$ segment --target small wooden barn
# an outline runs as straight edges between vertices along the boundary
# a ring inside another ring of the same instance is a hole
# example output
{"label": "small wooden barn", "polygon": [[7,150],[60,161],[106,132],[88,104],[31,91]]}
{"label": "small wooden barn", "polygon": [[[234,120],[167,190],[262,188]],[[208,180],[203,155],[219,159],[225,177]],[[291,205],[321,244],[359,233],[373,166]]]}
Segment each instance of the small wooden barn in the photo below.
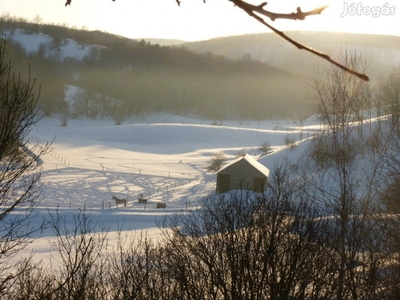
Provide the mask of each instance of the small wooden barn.
{"label": "small wooden barn", "polygon": [[222,168],[217,173],[217,181],[216,192],[221,193],[227,192],[231,190],[241,189],[252,190],[259,193],[264,192],[267,186],[267,180],[270,172],[268,168],[261,164],[249,155],[247,154],[233,161]]}

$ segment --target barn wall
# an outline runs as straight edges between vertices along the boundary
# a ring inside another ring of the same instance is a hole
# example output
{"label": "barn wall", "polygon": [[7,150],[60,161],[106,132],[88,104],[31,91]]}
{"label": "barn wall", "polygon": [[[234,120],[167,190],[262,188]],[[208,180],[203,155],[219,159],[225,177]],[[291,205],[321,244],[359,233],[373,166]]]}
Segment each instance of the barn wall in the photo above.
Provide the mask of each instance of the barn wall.
{"label": "barn wall", "polygon": [[229,191],[230,189],[230,181],[231,179],[229,174],[223,174],[219,173],[217,176],[217,192],[223,193]]}

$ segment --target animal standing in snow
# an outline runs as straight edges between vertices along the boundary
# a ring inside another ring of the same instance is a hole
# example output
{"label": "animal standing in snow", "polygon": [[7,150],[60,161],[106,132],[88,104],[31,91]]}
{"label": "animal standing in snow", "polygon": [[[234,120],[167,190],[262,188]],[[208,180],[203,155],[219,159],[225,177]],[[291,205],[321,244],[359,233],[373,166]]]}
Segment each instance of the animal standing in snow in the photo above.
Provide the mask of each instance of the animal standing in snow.
{"label": "animal standing in snow", "polygon": [[140,194],[138,198],[138,202],[141,203],[145,203],[146,205],[147,201],[148,200],[143,197],[143,194]]}
{"label": "animal standing in snow", "polygon": [[126,199],[121,199],[114,196],[113,195],[112,200],[115,200],[115,204],[118,208],[119,204],[124,204],[124,207],[126,207],[127,201]]}

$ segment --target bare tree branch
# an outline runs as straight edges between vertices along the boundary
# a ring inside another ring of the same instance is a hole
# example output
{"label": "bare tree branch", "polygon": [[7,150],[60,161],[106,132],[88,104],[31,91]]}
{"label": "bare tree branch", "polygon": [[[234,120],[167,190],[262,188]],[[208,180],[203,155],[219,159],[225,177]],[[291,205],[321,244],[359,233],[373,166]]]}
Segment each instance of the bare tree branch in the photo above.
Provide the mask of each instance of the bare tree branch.
{"label": "bare tree branch", "polygon": [[307,17],[313,15],[321,14],[329,5],[326,5],[319,7],[311,11],[306,12],[302,12],[301,8],[298,7],[296,12],[288,14],[278,13],[271,12],[264,9],[268,2],[264,2],[259,5],[253,5],[248,3],[241,0],[228,0],[234,4],[242,9],[247,12],[252,16],[249,12],[255,12],[263,15],[269,18],[273,21],[277,19],[303,20]]}
{"label": "bare tree branch", "polygon": [[256,14],[257,13],[261,14],[268,17],[273,21],[278,18],[298,20],[303,20],[307,17],[313,15],[320,14],[327,6],[320,7],[308,12],[302,12],[299,6],[296,13],[286,14],[280,14],[274,13],[264,10],[264,6],[268,3],[265,2],[257,6],[255,6],[241,0],[229,0],[237,6],[246,12],[252,17],[270,29],[275,33],[296,47],[300,50],[305,50],[326,60],[344,71],[349,73],[365,81],[369,81],[369,77],[366,75],[349,68],[330,58],[330,56],[317,50],[310,47],[302,44],[294,40],[282,32],[277,29],[266,22],[263,18]]}
{"label": "bare tree branch", "polygon": [[[65,6],[71,5],[72,0],[67,0],[65,4]],[[115,2],[115,0],[111,0],[114,2]]]}

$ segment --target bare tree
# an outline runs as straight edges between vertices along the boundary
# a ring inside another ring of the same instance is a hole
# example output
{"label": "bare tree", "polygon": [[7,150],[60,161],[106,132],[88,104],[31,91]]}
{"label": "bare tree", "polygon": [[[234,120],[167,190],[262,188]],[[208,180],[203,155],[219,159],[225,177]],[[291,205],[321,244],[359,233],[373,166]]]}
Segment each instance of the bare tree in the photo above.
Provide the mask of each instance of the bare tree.
{"label": "bare tree", "polygon": [[[55,235],[50,241],[52,249],[49,261],[34,264],[26,259],[19,269],[21,273],[7,297],[1,299],[17,299],[31,300],[44,299],[52,300],[59,299],[108,299],[109,288],[107,280],[111,271],[107,266],[107,246],[106,242],[107,232],[100,227],[100,232],[96,232],[97,225],[93,223],[91,215],[85,210],[79,210],[70,215],[61,215],[58,211],[49,213],[48,225]],[[65,219],[72,218],[72,222]]]}
{"label": "bare tree", "polygon": [[385,166],[384,170],[385,186],[381,189],[380,198],[381,202],[384,206],[386,214],[385,216],[386,226],[381,232],[383,233],[387,243],[387,255],[390,259],[386,265],[381,271],[382,282],[381,286],[384,287],[381,297],[383,299],[394,299],[400,297],[400,262],[399,257],[400,241],[398,233],[400,226],[400,219],[398,215],[400,208],[399,194],[400,174],[400,161],[399,157],[400,149],[400,126],[399,122],[400,108],[400,69],[398,65],[385,77],[377,87],[380,103],[382,106],[382,112],[384,120],[390,121],[382,124],[382,126],[387,131],[380,135],[380,142],[384,137],[389,141],[389,145],[387,153],[385,157]]}
{"label": "bare tree", "polygon": [[49,145],[32,145],[28,139],[28,135],[33,126],[39,121],[37,102],[38,98],[33,92],[35,83],[29,75],[27,81],[23,80],[21,76],[13,73],[11,69],[11,63],[6,63],[4,55],[4,45],[0,49],[0,296],[6,292],[21,273],[18,269],[24,261],[20,261],[16,264],[9,261],[17,255],[20,250],[24,249],[31,240],[32,234],[42,227],[30,224],[40,193],[40,157],[49,150]]}
{"label": "bare tree", "polygon": [[[264,18],[268,18],[272,21],[279,19],[300,20],[304,20],[308,17],[320,14],[329,6],[325,5],[310,11],[303,12],[300,7],[297,7],[296,12],[288,13],[276,13],[265,9],[267,2],[263,2],[258,5],[254,5],[248,2],[241,0],[227,0],[233,3],[236,7],[240,8],[250,16],[296,47],[300,50],[305,50],[325,60],[338,67],[342,70],[359,78],[365,81],[369,81],[369,77],[367,75],[358,72],[354,69],[346,65],[332,59],[328,55],[296,41],[291,38],[281,31],[270,25]],[[72,0],[66,0],[65,6],[71,5]],[[179,7],[181,3],[180,0],[175,0]],[[207,0],[203,0],[204,4]]]}
{"label": "bare tree", "polygon": [[47,266],[45,266],[43,262],[38,263],[34,263],[30,260],[24,260],[24,263],[19,265],[18,270],[21,275],[16,279],[10,294],[4,296],[2,299],[7,300],[35,300],[39,299],[46,300],[51,300],[56,298],[51,296],[51,292],[55,287],[55,275],[52,269]]}
{"label": "bare tree", "polygon": [[220,169],[221,169],[227,160],[227,158],[226,156],[223,152],[219,152],[214,155],[214,156],[210,161],[208,166],[207,167],[207,172],[216,172]]}
{"label": "bare tree", "polygon": [[269,142],[267,141],[266,141],[258,147],[258,149],[261,153],[262,156],[266,155],[272,152],[272,148]]}
{"label": "bare tree", "polygon": [[170,278],[178,285],[179,299],[320,299],[329,294],[330,288],[328,260],[326,251],[317,245],[317,234],[323,221],[314,223],[317,213],[298,193],[302,182],[292,179],[289,165],[285,164],[275,169],[271,185],[266,194],[254,194],[250,192],[242,191],[211,196],[205,198],[200,209],[190,214],[179,214],[163,223],[165,240],[164,249],[165,254],[164,263]]}
{"label": "bare tree", "polygon": [[117,244],[108,258],[108,269],[106,282],[109,287],[108,296],[112,299],[166,299],[161,297],[163,288],[160,284],[160,279],[161,271],[159,267],[160,261],[160,257],[159,246],[155,244],[143,233],[138,236],[132,237],[132,231],[125,234],[121,231],[118,231]]}
{"label": "bare tree", "polygon": [[90,92],[90,87],[85,89],[80,89],[75,93],[73,98],[74,100],[72,109],[73,115],[75,118],[81,115],[83,115],[87,118],[92,118],[97,116],[97,108],[95,104],[95,99],[94,101],[95,96],[93,92]]}
{"label": "bare tree", "polygon": [[390,121],[384,123],[382,125],[386,130],[385,134],[379,137],[379,141],[386,137],[390,142],[388,151],[385,160],[385,186],[381,193],[381,201],[385,206],[388,213],[398,213],[400,210],[400,202],[398,198],[400,178],[400,160],[399,158],[400,148],[400,72],[400,66],[392,70],[386,77],[382,78],[380,83],[376,88],[378,97],[377,101],[381,106],[383,121]]}
{"label": "bare tree", "polygon": [[400,136],[400,66],[393,69],[382,82],[380,86],[380,99],[386,109],[391,116],[392,127],[394,127]]}
{"label": "bare tree", "polygon": [[[107,231],[99,224],[93,223],[90,213],[85,210],[79,210],[70,216],[60,215],[58,211],[54,214],[50,213],[49,225],[55,233],[56,240],[50,244],[55,253],[52,258],[58,267],[58,272],[53,272],[55,279],[54,287],[48,295],[60,299],[104,299],[102,284],[105,274],[105,263],[104,258],[107,242]],[[70,222],[65,219],[69,217],[73,219],[73,225],[69,226]]]}
{"label": "bare tree", "polygon": [[[378,293],[380,281],[378,279],[379,269],[383,266],[382,262],[387,244],[379,235],[377,228],[384,228],[374,221],[374,216],[382,212],[378,199],[379,189],[382,185],[381,171],[390,141],[386,139],[386,135],[376,123],[372,126],[365,126],[360,119],[363,110],[370,94],[364,83],[346,73],[340,72],[336,69],[331,70],[318,75],[314,82],[317,112],[325,127],[325,132],[314,139],[310,151],[310,156],[315,168],[308,166],[308,170],[314,170],[304,175],[306,189],[311,199],[320,206],[322,214],[328,219],[330,224],[322,233],[326,237],[320,237],[324,247],[331,252],[330,265],[333,266],[332,273],[335,274],[333,284],[336,299],[365,299],[368,294],[372,295]],[[362,57],[355,52],[346,49],[342,56],[343,63],[352,67],[366,66]]]}

